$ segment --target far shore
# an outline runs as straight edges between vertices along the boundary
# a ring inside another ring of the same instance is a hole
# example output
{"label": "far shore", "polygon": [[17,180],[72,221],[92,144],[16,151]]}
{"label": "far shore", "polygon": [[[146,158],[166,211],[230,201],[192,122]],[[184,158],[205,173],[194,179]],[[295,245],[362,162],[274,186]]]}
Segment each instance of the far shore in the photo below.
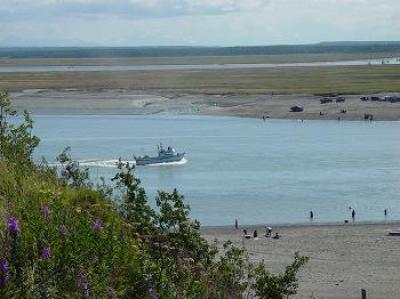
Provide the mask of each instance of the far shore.
{"label": "far shore", "polygon": [[[235,229],[234,225],[226,226],[203,227],[200,232],[211,244],[215,244],[221,248],[224,243],[229,240],[239,247],[244,246],[249,252],[250,258],[254,261],[263,262],[274,273],[282,271],[286,265],[290,264],[296,252],[303,255],[310,257],[310,261],[299,275],[299,292],[295,298],[347,298],[361,298],[360,289],[367,289],[368,298],[397,298],[400,291],[399,280],[400,282],[400,236],[388,236],[388,230],[400,227],[400,221],[380,222],[359,222],[354,223],[327,224],[321,223],[272,226],[273,233],[278,232],[282,237],[277,240],[265,237],[265,225],[239,225],[239,229]],[[258,233],[258,240],[243,238],[243,229],[247,230],[252,236],[255,229]]]}
{"label": "far shore", "polygon": [[[344,103],[338,103],[334,100],[330,103],[324,104],[320,103],[321,96],[305,95],[277,95],[271,94],[249,95],[221,94],[212,95],[206,94],[180,94],[173,91],[164,92],[123,89],[85,90],[77,89],[33,89],[11,93],[11,98],[14,106],[19,110],[26,109],[35,114],[91,114],[95,115],[118,114],[146,115],[163,113],[178,114],[196,114],[220,116],[230,116],[256,118],[268,120],[269,118],[276,119],[319,120],[364,121],[364,114],[373,115],[375,121],[400,121],[400,103],[361,101],[360,97],[366,95],[341,95],[346,98]],[[290,108],[297,105],[304,108],[303,112],[290,112]],[[400,93],[382,93],[378,96],[391,95],[399,96]]]}

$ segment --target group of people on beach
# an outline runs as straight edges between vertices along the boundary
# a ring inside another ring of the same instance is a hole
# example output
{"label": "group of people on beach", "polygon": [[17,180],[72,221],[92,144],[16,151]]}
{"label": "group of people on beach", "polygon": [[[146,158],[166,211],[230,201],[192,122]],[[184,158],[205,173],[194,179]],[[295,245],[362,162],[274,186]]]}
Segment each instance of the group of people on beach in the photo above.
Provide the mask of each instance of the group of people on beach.
{"label": "group of people on beach", "polygon": [[[272,234],[272,227],[268,226],[266,226],[265,229],[265,235],[264,235],[266,238],[279,239],[281,238],[281,236],[277,231],[273,237]],[[248,233],[247,229],[243,229],[243,237],[246,239],[251,239],[251,235]],[[256,240],[258,240],[258,234],[257,230],[254,230],[253,234],[253,238]],[[235,229],[237,229],[239,228],[238,219],[235,219]]]}
{"label": "group of people on beach", "polygon": [[[282,238],[281,237],[281,236],[277,231],[272,237],[272,227],[267,226],[265,227],[266,231],[264,236],[267,238],[278,239]],[[251,239],[251,235],[248,233],[247,229],[243,229],[243,237],[246,239]],[[258,240],[258,234],[257,230],[254,230],[253,235],[254,240]]]}
{"label": "group of people on beach", "polygon": [[[351,210],[351,217],[354,223],[356,217],[356,213],[355,209],[354,209],[350,206],[349,205],[349,210]],[[309,212],[309,216],[310,220],[313,220],[314,218],[314,213],[312,210]],[[386,217],[388,214],[388,210],[386,207],[384,210],[384,216]],[[344,221],[347,222],[347,220]]]}
{"label": "group of people on beach", "polygon": [[[272,234],[272,227],[266,225],[265,230],[265,237],[275,239],[280,239],[281,235],[277,232],[273,235]],[[246,239],[251,239],[252,235],[255,240],[258,240],[258,234],[257,230],[254,230],[253,235],[249,234],[247,230],[248,229],[243,229],[243,237]],[[349,206],[349,210],[351,210],[351,217],[354,223],[356,216],[356,210]],[[314,218],[314,211],[310,209],[309,216],[311,222]],[[235,219],[235,229],[239,229],[238,219]],[[388,214],[388,211],[385,207],[384,212],[384,213],[385,218]],[[345,219],[345,223],[349,222]]]}

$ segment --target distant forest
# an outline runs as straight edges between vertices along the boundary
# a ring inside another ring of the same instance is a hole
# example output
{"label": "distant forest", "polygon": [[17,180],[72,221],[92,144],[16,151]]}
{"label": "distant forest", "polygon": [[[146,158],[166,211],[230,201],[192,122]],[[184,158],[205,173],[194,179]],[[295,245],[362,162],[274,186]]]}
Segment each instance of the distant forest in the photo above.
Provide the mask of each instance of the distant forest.
{"label": "distant forest", "polygon": [[197,56],[231,56],[254,55],[274,55],[297,54],[313,54],[336,53],[375,53],[379,52],[386,53],[400,52],[400,42],[348,42],[324,42],[316,44],[300,45],[251,46],[223,47],[135,47],[36,47],[0,48],[0,58],[118,58],[151,57],[174,57]]}

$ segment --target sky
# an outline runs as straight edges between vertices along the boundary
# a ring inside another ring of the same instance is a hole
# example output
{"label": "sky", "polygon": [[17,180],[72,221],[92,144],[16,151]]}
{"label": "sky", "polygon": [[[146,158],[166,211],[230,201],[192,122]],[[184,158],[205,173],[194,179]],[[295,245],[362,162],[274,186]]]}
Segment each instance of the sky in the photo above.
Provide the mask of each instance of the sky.
{"label": "sky", "polygon": [[322,41],[400,41],[400,0],[0,0],[0,46],[171,46],[175,45],[190,46],[230,46],[316,43]]}

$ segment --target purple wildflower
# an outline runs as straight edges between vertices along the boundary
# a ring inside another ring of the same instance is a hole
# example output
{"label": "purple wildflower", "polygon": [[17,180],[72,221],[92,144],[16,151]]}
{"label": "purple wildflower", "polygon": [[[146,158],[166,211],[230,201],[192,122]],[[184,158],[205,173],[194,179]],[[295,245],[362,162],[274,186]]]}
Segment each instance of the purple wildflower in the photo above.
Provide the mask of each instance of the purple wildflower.
{"label": "purple wildflower", "polygon": [[89,298],[89,289],[88,282],[85,276],[81,274],[79,274],[78,277],[78,287],[83,290],[83,296],[85,299]]}
{"label": "purple wildflower", "polygon": [[51,250],[49,245],[45,245],[45,247],[44,245],[41,251],[41,257],[46,260],[50,258],[51,256]]}
{"label": "purple wildflower", "polygon": [[50,213],[50,209],[48,205],[44,205],[43,207],[42,205],[41,212],[41,213],[44,218],[48,218]]}
{"label": "purple wildflower", "polygon": [[93,225],[93,230],[94,228],[95,232],[99,233],[102,229],[102,223],[100,219],[96,219]]}
{"label": "purple wildflower", "polygon": [[3,274],[8,273],[9,269],[9,264],[7,260],[6,259],[2,259],[4,260],[1,260],[0,264],[0,268]]}
{"label": "purple wildflower", "polygon": [[87,280],[85,276],[81,274],[79,274],[78,277],[78,284],[79,288],[84,289],[88,288],[88,284]]}
{"label": "purple wildflower", "polygon": [[7,227],[9,231],[10,232],[14,234],[18,235],[20,231],[19,223],[17,219],[15,218],[16,217],[10,216],[7,221]]}
{"label": "purple wildflower", "polygon": [[9,269],[9,264],[7,260],[5,259],[4,259],[0,261],[0,267],[1,271],[0,276],[0,288],[2,288],[6,286],[9,279],[9,273],[8,275]]}
{"label": "purple wildflower", "polygon": [[0,288],[4,288],[7,284],[9,280],[9,277],[8,273],[6,274],[0,275]]}
{"label": "purple wildflower", "polygon": [[113,288],[109,287],[108,286],[107,291],[106,293],[108,298],[114,298],[115,296],[115,292]]}

